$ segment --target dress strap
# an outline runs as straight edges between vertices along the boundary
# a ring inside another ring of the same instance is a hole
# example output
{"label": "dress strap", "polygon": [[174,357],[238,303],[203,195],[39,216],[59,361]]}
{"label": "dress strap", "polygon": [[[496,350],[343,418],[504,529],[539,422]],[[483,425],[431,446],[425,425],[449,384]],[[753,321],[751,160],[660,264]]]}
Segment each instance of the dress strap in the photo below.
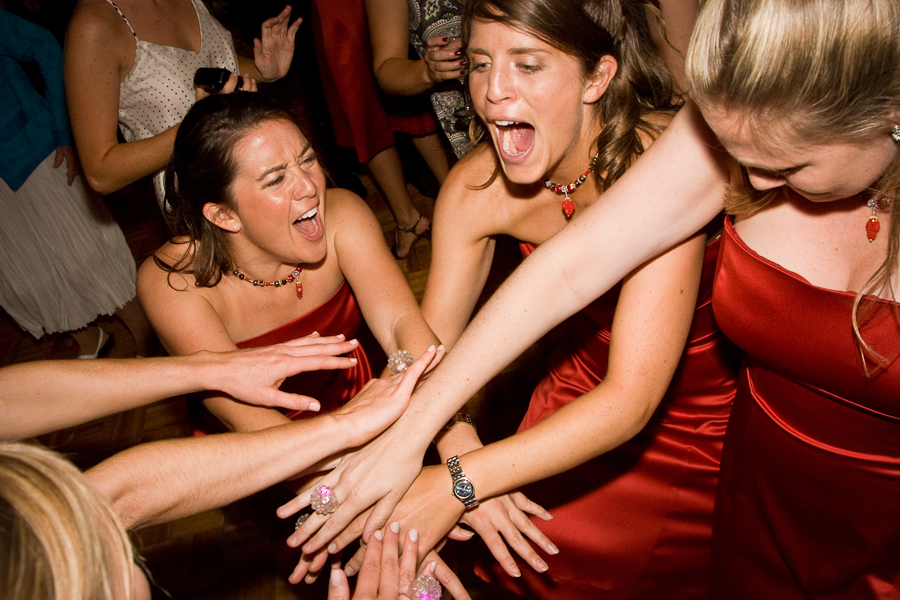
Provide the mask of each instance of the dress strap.
{"label": "dress strap", "polygon": [[111,0],[106,0],[118,13],[128,27],[132,33],[136,41],[138,40],[137,36],[132,27],[127,19],[116,4]]}

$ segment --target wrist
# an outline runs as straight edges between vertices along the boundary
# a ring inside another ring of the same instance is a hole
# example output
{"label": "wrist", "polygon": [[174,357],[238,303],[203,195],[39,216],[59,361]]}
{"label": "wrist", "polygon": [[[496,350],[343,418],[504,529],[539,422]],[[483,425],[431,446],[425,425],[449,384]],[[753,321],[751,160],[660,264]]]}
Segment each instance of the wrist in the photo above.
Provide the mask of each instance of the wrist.
{"label": "wrist", "polygon": [[462,503],[466,510],[474,509],[480,504],[476,496],[474,484],[465,474],[460,464],[458,456],[453,456],[447,460],[447,466],[451,477],[452,485],[451,492],[454,497]]}

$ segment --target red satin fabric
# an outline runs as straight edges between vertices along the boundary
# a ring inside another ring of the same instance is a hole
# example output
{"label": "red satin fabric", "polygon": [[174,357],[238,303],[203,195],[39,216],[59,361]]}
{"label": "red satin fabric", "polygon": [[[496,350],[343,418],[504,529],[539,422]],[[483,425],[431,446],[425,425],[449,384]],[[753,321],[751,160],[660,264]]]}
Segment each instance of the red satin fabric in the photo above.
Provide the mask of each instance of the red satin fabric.
{"label": "red satin fabric", "polygon": [[[714,594],[716,598],[757,600],[765,598],[833,600],[900,599],[900,359],[867,379],[851,325],[852,304],[856,294],[815,287],[799,276],[763,258],[745,246],[727,220],[715,285],[714,312],[725,333],[747,353],[727,434],[717,503],[713,551]],[[891,355],[900,345],[900,333],[892,310],[894,303],[876,299],[879,308],[862,326],[863,338],[883,354]]]}
{"label": "red satin fabric", "polygon": [[314,40],[322,84],[338,146],[356,148],[358,161],[364,165],[381,152],[394,144],[393,130],[414,136],[427,135],[438,131],[438,123],[427,95],[405,96],[388,95],[381,92],[372,70],[371,44],[369,39],[364,0],[313,0],[312,15]]}
{"label": "red satin fabric", "polygon": [[[348,341],[353,339],[363,322],[359,306],[346,280],[328,301],[298,318],[264,334],[237,343],[238,348],[257,348],[285,342],[318,331],[323,337],[343,333]],[[346,356],[358,359],[352,368],[304,372],[285,380],[280,389],[284,391],[314,397],[322,404],[320,412],[296,411],[283,411],[290,419],[310,418],[322,413],[333,411],[347,402],[374,376],[362,344]]]}
{"label": "red satin fabric", "polygon": [[[525,494],[551,511],[554,518],[549,522],[532,519],[560,548],[558,556],[543,556],[551,569],[541,576],[524,565],[522,578],[513,580],[493,565],[491,578],[522,594],[551,599],[641,598],[652,599],[706,598],[713,508],[723,440],[733,398],[739,361],[737,350],[722,336],[712,315],[711,296],[718,241],[707,244],[697,309],[683,358],[667,393],[647,427],[633,439],[614,450],[572,470],[522,489]],[[618,287],[599,299],[565,323],[566,341],[555,353],[548,376],[537,386],[519,431],[535,425],[577,397],[594,388],[605,377],[609,348],[610,330],[618,296]]]}

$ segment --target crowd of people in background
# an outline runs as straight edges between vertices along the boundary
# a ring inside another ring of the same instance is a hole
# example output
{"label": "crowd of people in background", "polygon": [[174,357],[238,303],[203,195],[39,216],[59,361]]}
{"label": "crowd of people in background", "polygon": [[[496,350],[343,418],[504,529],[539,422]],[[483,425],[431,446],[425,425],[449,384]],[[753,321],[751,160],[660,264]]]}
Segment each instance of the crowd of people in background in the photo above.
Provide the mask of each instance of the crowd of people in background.
{"label": "crowd of people in background", "polygon": [[[471,598],[464,579],[494,594],[546,599],[742,599],[888,600],[900,597],[900,393],[900,4],[893,0],[315,0],[307,7],[277,6],[244,41],[228,18],[228,4],[190,0],[76,0],[65,25],[0,1],[0,71],[6,74],[0,147],[0,307],[31,336],[70,334],[80,360],[35,361],[0,368],[0,595],[13,598],[142,599],[152,596],[145,567],[127,532],[220,507],[276,485],[293,498],[270,512],[294,524],[285,544],[297,565],[285,578],[294,585],[326,578],[329,600]],[[140,444],[110,456],[86,472],[30,438],[184,394],[196,395],[195,436]],[[514,436],[482,440],[466,402],[551,329],[553,348],[540,363],[537,388],[520,399],[522,420]],[[152,187],[169,239],[139,265],[100,196],[137,184]],[[517,242],[524,261],[477,311],[502,239]],[[359,186],[336,186],[340,172],[365,169],[389,207],[394,222],[383,230]],[[414,203],[398,144],[409,140],[434,184],[434,199]],[[115,313],[135,341],[136,358],[104,359],[113,341],[96,319]],[[431,266],[420,306],[403,269],[425,247]],[[277,91],[277,81],[297,77],[319,94],[321,107]],[[472,562],[444,561],[442,547],[481,539]]]}

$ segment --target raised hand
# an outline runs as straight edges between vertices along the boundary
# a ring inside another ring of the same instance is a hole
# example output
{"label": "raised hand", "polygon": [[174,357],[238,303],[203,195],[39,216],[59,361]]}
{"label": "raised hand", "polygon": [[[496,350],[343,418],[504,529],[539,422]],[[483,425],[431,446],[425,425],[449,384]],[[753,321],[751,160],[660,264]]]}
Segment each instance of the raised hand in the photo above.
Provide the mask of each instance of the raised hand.
{"label": "raised hand", "polygon": [[423,58],[428,69],[428,76],[433,82],[438,83],[450,79],[458,79],[465,75],[467,66],[466,58],[462,50],[462,43],[460,39],[452,39],[436,37],[426,39],[427,50]]}
{"label": "raised hand", "polygon": [[286,6],[280,14],[263,22],[261,29],[261,38],[254,39],[254,62],[257,69],[266,82],[270,82],[284,77],[287,73],[292,61],[294,53],[294,38],[303,19],[298,18],[288,27],[288,23],[291,12],[291,6]]}

